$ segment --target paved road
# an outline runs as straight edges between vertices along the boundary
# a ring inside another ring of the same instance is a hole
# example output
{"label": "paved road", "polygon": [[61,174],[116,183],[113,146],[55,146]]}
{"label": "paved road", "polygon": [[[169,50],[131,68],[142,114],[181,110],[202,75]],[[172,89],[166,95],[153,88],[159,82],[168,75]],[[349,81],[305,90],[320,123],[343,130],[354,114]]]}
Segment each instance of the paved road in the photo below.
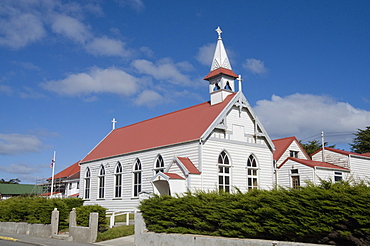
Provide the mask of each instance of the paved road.
{"label": "paved road", "polygon": [[0,232],[0,246],[24,246],[28,245],[51,246],[90,246],[94,245],[95,246],[99,245],[106,246],[134,246],[134,235],[110,240],[96,243],[94,244],[84,243],[72,242],[68,241],[49,238],[41,238],[23,234],[9,234]]}

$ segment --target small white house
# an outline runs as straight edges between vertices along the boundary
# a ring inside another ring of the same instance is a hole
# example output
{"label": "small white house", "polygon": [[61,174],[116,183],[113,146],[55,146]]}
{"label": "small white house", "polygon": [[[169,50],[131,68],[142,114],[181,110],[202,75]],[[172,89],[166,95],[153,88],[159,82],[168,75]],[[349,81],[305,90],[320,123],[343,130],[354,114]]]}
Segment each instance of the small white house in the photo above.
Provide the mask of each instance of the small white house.
{"label": "small white house", "polygon": [[311,160],[306,152],[296,137],[291,137],[272,140],[277,150],[274,153],[274,161],[276,166],[275,179],[277,185],[285,187],[296,188],[300,186],[305,186],[309,182],[315,184],[319,184],[321,180],[328,180],[339,181],[347,178],[350,171],[348,168],[320,161],[319,160],[315,161]]}
{"label": "small white house", "polygon": [[350,172],[349,169],[332,164],[324,162],[315,161],[311,160],[288,157],[278,168],[278,185],[284,187],[297,188],[300,186],[306,186],[307,182],[315,184],[320,184],[320,180],[331,180],[335,182],[347,179]]}
{"label": "small white house", "polygon": [[357,181],[361,180],[366,181],[370,181],[370,156],[366,154],[360,154],[352,152],[325,147],[324,150],[324,156],[321,148],[311,156],[313,160],[322,161],[328,162],[348,169],[350,170],[351,179]]}
{"label": "small white house", "polygon": [[[264,189],[273,188],[273,152],[275,148],[270,138],[242,92],[241,87],[241,78],[233,72],[221,37],[221,31],[218,27],[218,39],[210,72],[204,79],[208,81],[210,100],[206,102],[130,125],[112,130],[80,163],[80,196],[85,200],[84,204],[98,204],[112,210],[134,209],[139,203],[139,196],[147,194],[181,194],[189,190],[193,191],[200,190],[223,190],[227,192],[233,192],[235,186],[242,191],[259,188]],[[234,88],[236,78],[239,82],[238,91]]]}

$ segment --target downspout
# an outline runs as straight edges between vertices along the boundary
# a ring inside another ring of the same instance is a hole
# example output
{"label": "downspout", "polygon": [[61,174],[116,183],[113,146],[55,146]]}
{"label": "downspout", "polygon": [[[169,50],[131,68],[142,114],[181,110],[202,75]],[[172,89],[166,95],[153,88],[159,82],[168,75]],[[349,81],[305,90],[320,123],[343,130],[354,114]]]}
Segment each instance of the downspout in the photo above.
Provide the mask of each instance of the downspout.
{"label": "downspout", "polygon": [[313,182],[315,186],[316,184],[316,168],[318,167],[314,166],[314,171],[313,175],[314,173],[313,178]]}
{"label": "downspout", "polygon": [[201,172],[200,176],[201,174],[201,190],[203,190],[203,177],[202,162],[203,158],[202,151],[202,140],[200,137],[199,141],[198,150],[198,163],[199,171]]}

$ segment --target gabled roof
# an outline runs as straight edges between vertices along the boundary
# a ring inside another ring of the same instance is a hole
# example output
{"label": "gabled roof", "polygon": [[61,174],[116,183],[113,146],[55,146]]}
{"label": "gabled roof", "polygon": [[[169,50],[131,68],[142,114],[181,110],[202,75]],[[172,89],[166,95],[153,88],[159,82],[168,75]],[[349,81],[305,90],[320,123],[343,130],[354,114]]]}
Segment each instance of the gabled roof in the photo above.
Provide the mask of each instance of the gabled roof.
{"label": "gabled roof", "polygon": [[313,168],[316,167],[326,168],[342,170],[349,171],[349,169],[345,168],[332,164],[325,162],[321,162],[317,161],[300,159],[298,158],[289,157],[277,168],[281,168],[288,160],[291,160],[302,164]]}
{"label": "gabled roof", "polygon": [[[73,175],[79,172],[80,171],[80,167],[79,165],[80,161],[77,162],[70,166],[58,173],[54,175],[54,179],[61,179],[68,178]],[[51,177],[47,179],[47,181],[52,180],[52,177]]]}
{"label": "gabled roof", "polygon": [[204,80],[208,80],[220,74],[224,74],[230,76],[234,78],[238,78],[238,76],[231,70],[221,67],[219,68],[218,68],[214,70],[210,71],[210,72],[204,79]]}
{"label": "gabled roof", "polygon": [[191,161],[189,158],[179,157],[176,158],[183,164],[190,174],[199,174],[201,173],[195,166]]}
{"label": "gabled roof", "polygon": [[[348,156],[352,155],[356,156],[365,157],[369,158],[370,156],[369,155],[365,153],[366,154],[361,154],[353,152],[342,150],[337,149],[333,148],[326,147],[323,149],[330,151],[344,155]],[[312,156],[322,151],[322,149],[320,149],[318,150],[312,154]]]}
{"label": "gabled roof", "polygon": [[277,160],[281,159],[280,158],[287,149],[291,144],[294,141],[296,141],[302,152],[307,158],[308,159],[310,159],[308,155],[300,143],[295,136],[291,136],[293,137],[289,137],[278,139],[272,140],[272,141],[275,146],[276,150],[273,154],[273,159],[277,161]]}
{"label": "gabled roof", "polygon": [[81,163],[134,152],[143,150],[191,141],[198,140],[233,98],[235,97],[236,93],[230,95],[222,102],[218,104],[212,105],[208,102],[203,103],[177,111],[150,119],[111,131],[81,162]]}
{"label": "gabled roof", "polygon": [[164,173],[165,175],[169,177],[169,179],[185,179],[179,175],[175,173]]}

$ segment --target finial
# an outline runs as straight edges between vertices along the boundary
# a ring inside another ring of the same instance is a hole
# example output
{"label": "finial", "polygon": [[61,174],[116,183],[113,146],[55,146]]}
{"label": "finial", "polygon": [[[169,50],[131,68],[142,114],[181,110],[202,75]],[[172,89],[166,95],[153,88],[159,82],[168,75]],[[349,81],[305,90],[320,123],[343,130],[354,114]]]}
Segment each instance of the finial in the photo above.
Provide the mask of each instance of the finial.
{"label": "finial", "polygon": [[238,86],[239,87],[239,91],[242,91],[242,83],[240,83],[244,80],[240,77],[242,76],[240,74],[239,77],[237,79],[239,83]]}
{"label": "finial", "polygon": [[216,31],[218,34],[218,39],[222,39],[221,36],[222,31],[221,30],[219,26],[216,30]]}
{"label": "finial", "polygon": [[111,122],[112,122],[112,130],[116,129],[115,128],[115,126],[117,122],[114,117]]}

